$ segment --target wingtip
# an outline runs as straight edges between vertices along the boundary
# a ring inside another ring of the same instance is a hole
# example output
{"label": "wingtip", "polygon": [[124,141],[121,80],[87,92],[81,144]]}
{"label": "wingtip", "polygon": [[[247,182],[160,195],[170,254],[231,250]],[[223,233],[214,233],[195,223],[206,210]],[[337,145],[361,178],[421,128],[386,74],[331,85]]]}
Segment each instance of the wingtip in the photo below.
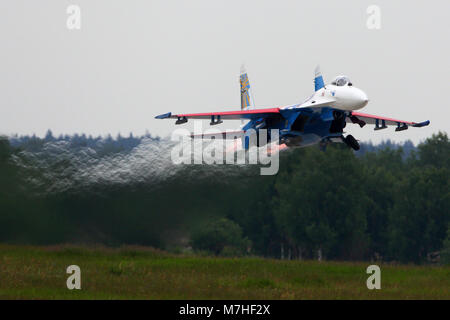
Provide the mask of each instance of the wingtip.
{"label": "wingtip", "polygon": [[163,119],[170,118],[171,116],[171,112],[167,113],[155,116],[155,119]]}
{"label": "wingtip", "polygon": [[421,127],[428,126],[430,123],[430,121],[428,120],[423,122],[413,124],[413,127]]}

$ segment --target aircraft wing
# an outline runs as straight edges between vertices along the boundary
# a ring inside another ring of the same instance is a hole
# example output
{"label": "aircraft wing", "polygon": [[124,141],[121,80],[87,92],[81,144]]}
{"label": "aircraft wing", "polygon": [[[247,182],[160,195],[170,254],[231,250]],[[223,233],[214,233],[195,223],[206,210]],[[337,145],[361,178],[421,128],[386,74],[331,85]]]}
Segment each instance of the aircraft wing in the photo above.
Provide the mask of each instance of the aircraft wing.
{"label": "aircraft wing", "polygon": [[219,132],[213,133],[209,133],[195,134],[191,133],[190,137],[193,138],[209,138],[214,137],[219,139],[225,139],[223,140],[229,139],[233,140],[237,138],[241,138],[245,133],[245,131],[241,130],[236,130],[238,131]]}
{"label": "aircraft wing", "polygon": [[408,129],[409,126],[416,127],[421,127],[429,125],[430,121],[429,120],[422,122],[417,123],[415,122],[400,120],[381,116],[377,116],[363,113],[355,112],[351,112],[347,118],[347,122],[356,123],[362,127],[366,124],[375,124],[375,130],[385,129],[389,125],[397,126],[396,131],[400,131]]}
{"label": "aircraft wing", "polygon": [[156,116],[155,119],[177,119],[176,124],[181,124],[186,122],[190,119],[210,119],[212,124],[217,124],[222,122],[222,120],[256,119],[261,118],[265,118],[273,116],[280,115],[280,108],[264,108],[262,109],[240,110],[234,111],[216,112],[204,113],[182,114],[176,114],[168,113]]}

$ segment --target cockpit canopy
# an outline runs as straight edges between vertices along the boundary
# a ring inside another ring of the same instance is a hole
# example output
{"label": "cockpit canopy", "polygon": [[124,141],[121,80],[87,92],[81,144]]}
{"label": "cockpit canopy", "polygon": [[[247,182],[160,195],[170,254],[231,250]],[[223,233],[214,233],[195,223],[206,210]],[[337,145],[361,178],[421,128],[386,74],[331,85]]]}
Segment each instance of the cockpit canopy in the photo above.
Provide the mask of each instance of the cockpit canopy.
{"label": "cockpit canopy", "polygon": [[347,86],[352,86],[352,84],[349,78],[345,76],[337,76],[331,83],[332,85],[339,86],[344,86],[349,85]]}

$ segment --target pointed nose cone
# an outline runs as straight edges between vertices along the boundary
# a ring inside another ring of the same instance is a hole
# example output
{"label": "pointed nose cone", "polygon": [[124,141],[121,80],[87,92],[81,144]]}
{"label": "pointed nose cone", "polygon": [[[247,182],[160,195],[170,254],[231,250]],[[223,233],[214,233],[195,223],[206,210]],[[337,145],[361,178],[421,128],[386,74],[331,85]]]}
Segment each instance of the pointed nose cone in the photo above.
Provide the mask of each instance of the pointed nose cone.
{"label": "pointed nose cone", "polygon": [[366,106],[368,104],[369,100],[367,96],[363,90],[358,89],[357,97],[358,103],[358,108],[362,108]]}
{"label": "pointed nose cone", "polygon": [[366,94],[363,99],[361,104],[362,106],[363,107],[364,107],[368,104],[369,100]]}

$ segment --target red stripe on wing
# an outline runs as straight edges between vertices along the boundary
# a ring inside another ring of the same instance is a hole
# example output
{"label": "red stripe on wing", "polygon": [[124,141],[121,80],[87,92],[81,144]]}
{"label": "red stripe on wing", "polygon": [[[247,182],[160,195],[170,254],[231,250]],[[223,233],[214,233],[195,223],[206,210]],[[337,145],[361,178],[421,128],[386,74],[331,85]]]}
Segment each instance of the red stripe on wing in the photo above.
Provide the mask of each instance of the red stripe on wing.
{"label": "red stripe on wing", "polygon": [[205,113],[183,114],[172,115],[171,117],[173,118],[184,117],[188,118],[191,117],[198,117],[219,116],[231,116],[238,115],[259,114],[266,114],[270,113],[277,114],[281,113],[279,108],[266,108],[264,109],[254,109],[250,110],[234,111],[217,112]]}
{"label": "red stripe on wing", "polygon": [[367,114],[356,112],[352,112],[351,114],[357,117],[359,117],[383,120],[388,121],[400,123],[404,123],[410,125],[416,124],[414,122],[404,121],[386,117],[378,116]]}

